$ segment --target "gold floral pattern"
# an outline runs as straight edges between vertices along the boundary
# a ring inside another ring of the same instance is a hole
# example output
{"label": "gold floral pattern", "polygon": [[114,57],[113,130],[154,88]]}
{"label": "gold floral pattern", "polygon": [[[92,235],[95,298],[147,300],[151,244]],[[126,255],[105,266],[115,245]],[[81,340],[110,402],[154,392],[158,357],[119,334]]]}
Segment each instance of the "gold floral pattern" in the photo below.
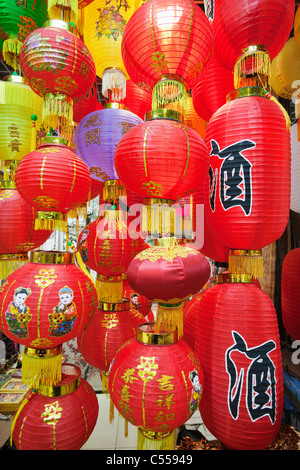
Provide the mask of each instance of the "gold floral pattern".
{"label": "gold floral pattern", "polygon": [[197,251],[191,248],[184,246],[185,247],[179,245],[172,247],[165,247],[161,246],[157,247],[151,247],[139,253],[135,257],[135,259],[140,259],[141,261],[148,260],[152,262],[163,260],[172,262],[175,258],[186,258],[190,255],[197,255],[198,253]]}

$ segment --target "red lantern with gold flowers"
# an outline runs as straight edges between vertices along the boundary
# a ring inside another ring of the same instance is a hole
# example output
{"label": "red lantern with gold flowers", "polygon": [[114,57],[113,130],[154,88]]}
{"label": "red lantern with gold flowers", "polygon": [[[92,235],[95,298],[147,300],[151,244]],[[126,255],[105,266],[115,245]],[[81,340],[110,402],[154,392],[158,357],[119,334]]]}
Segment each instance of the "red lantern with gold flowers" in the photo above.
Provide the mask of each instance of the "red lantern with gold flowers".
{"label": "red lantern with gold flowers", "polygon": [[90,90],[96,79],[94,61],[89,51],[81,39],[74,35],[69,24],[60,20],[50,20],[44,23],[44,27],[37,29],[27,36],[23,44],[20,55],[20,62],[22,71],[30,87],[39,95],[44,97],[43,114],[43,119],[47,118],[47,122],[51,127],[56,128],[59,121],[58,117],[62,118],[62,122],[71,124],[73,120],[73,99],[80,97]]}
{"label": "red lantern with gold flowers", "polygon": [[87,200],[90,192],[91,182],[90,174],[87,165],[77,156],[75,152],[70,146],[67,140],[50,136],[44,138],[43,142],[36,151],[31,152],[24,157],[18,166],[15,178],[17,188],[21,196],[38,211],[36,228],[48,228],[53,230],[56,228],[63,230],[67,230],[67,212],[78,207]]}
{"label": "red lantern with gold flowers", "polygon": [[161,333],[156,333],[153,322],[138,326],[136,337],[127,342],[116,354],[109,373],[109,387],[111,398],[115,406],[124,418],[138,428],[138,449],[174,449],[175,444],[173,431],[186,422],[198,407],[203,388],[203,374],[201,366],[189,346],[182,340],[178,338],[177,332]]}
{"label": "red lantern with gold flowers", "polygon": [[95,427],[99,411],[99,406],[96,394],[91,385],[81,377],[80,369],[72,364],[64,363],[62,366],[61,381],[54,386],[41,387],[29,390],[23,399],[16,413],[12,426],[12,438],[17,450],[80,450],[90,436]]}
{"label": "red lantern with gold flowers", "polygon": [[61,379],[62,344],[76,337],[83,329],[94,313],[97,305],[97,295],[94,285],[86,273],[74,264],[74,254],[65,252],[54,252],[32,251],[31,256],[31,261],[10,274],[2,286],[0,295],[1,303],[0,329],[9,338],[24,346],[22,369],[22,375],[23,381],[33,387],[43,384],[53,384]]}

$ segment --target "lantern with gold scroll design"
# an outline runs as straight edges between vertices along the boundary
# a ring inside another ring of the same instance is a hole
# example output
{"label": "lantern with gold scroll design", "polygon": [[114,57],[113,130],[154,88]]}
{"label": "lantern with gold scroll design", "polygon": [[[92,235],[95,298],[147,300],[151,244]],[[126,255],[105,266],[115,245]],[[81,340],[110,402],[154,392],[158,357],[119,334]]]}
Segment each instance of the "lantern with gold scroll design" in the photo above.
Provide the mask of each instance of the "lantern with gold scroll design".
{"label": "lantern with gold scroll design", "polygon": [[43,119],[54,129],[58,127],[62,128],[72,124],[73,118],[73,99],[81,96],[91,88],[96,79],[94,61],[89,51],[81,39],[75,36],[71,31],[71,26],[62,20],[48,20],[43,27],[36,30],[26,37],[20,53],[20,62],[22,71],[30,86],[36,93],[44,98],[43,109]]}
{"label": "lantern with gold scroll design", "polygon": [[182,339],[178,339],[177,331],[166,333],[156,333],[153,322],[138,326],[136,337],[127,342],[116,354],[109,373],[109,387],[111,399],[121,415],[132,424],[138,428],[138,449],[159,449],[163,450],[174,449],[175,444],[173,431],[186,422],[198,407],[203,388],[203,374],[201,366],[190,347]]}
{"label": "lantern with gold scroll design", "polygon": [[19,57],[22,44],[26,37],[33,31],[42,26],[47,19],[47,0],[26,0],[12,1],[0,0],[0,30],[3,35],[3,46],[2,48],[4,61],[10,66],[16,70],[20,69]]}
{"label": "lantern with gold scroll design", "polygon": [[32,251],[30,262],[19,268],[9,276],[1,287],[0,300],[1,310],[0,329],[7,337],[20,344],[25,346],[22,361],[22,380],[30,386],[35,387],[41,385],[51,385],[61,380],[62,344],[76,337],[81,331],[94,314],[97,304],[97,294],[93,283],[88,275],[74,263],[74,254],[65,252],[54,252]]}
{"label": "lantern with gold scroll design", "polygon": [[90,436],[95,427],[99,411],[99,406],[96,394],[91,385],[81,377],[80,367],[65,362],[62,366],[61,381],[51,386],[42,386],[37,389],[31,388],[24,397],[15,415],[12,427],[12,440],[18,450],[80,450]]}

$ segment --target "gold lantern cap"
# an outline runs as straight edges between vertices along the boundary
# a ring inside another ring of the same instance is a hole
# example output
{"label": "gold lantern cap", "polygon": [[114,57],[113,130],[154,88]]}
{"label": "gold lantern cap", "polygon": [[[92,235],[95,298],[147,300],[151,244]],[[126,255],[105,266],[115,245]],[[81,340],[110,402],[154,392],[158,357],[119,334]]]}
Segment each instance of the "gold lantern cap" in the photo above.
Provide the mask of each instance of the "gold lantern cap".
{"label": "gold lantern cap", "polygon": [[57,136],[44,136],[40,141],[39,147],[47,145],[64,145],[69,147],[73,150],[71,146],[71,142],[67,139]]}
{"label": "gold lantern cap", "polygon": [[184,115],[179,112],[173,109],[163,108],[158,108],[148,111],[145,115],[144,120],[147,121],[157,119],[162,119],[173,120],[177,121],[181,123],[184,123]]}
{"label": "gold lantern cap", "polygon": [[81,372],[79,367],[73,364],[65,363],[62,366],[62,380],[56,384],[50,385],[40,385],[37,390],[39,394],[49,397],[54,397],[63,396],[72,393],[79,387],[81,380]]}
{"label": "gold lantern cap", "polygon": [[130,300],[127,298],[123,298],[121,302],[109,302],[101,301],[101,299],[98,303],[98,308],[103,311],[108,312],[119,312],[126,311],[130,309]]}
{"label": "gold lantern cap", "polygon": [[27,84],[25,77],[12,73],[11,75],[6,75],[8,76],[3,77],[3,81],[8,82],[10,82],[22,84]]}
{"label": "gold lantern cap", "polygon": [[177,329],[170,332],[155,332],[155,322],[150,322],[148,323],[144,323],[138,326],[136,332],[136,340],[144,344],[155,345],[159,346],[175,344],[178,340],[178,333]]}
{"label": "gold lantern cap", "polygon": [[221,273],[216,275],[216,280],[217,284],[230,283],[253,283],[253,275],[249,273]]}
{"label": "gold lantern cap", "polygon": [[74,264],[75,254],[70,252],[47,251],[37,250],[38,251],[34,251],[30,252],[30,262],[38,264],[56,264],[65,265]]}
{"label": "gold lantern cap", "polygon": [[262,97],[267,99],[266,92],[264,88],[256,86],[246,86],[248,87],[244,87],[238,88],[231,92],[227,94],[226,99],[227,102],[240,98],[255,96],[257,96]]}
{"label": "gold lantern cap", "polygon": [[110,102],[105,104],[104,109],[119,109],[128,110],[128,107],[125,105],[121,103],[117,102]]}
{"label": "gold lantern cap", "polygon": [[64,29],[71,32],[72,26],[71,24],[63,20],[55,19],[50,19],[43,23],[43,27],[51,27]]}

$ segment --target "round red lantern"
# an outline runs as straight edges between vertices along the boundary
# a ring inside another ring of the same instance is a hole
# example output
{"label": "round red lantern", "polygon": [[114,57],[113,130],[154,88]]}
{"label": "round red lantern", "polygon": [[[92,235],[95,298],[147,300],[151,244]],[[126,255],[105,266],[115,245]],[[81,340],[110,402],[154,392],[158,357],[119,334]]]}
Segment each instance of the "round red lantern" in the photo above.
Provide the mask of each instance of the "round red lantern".
{"label": "round red lantern", "polygon": [[204,290],[194,296],[187,304],[184,312],[183,323],[183,334],[182,339],[189,345],[191,349],[195,352],[196,331],[197,317],[198,306],[193,309],[193,303],[200,303]]}
{"label": "round red lantern", "polygon": [[136,311],[142,314],[144,318],[149,322],[154,321],[154,317],[152,311],[151,312],[152,301],[144,296],[137,293],[133,290],[127,280],[126,278],[123,282],[123,294],[124,298],[130,299],[130,306],[131,310]]}
{"label": "round red lantern", "polygon": [[127,342],[116,354],[109,373],[109,387],[111,398],[115,406],[123,417],[139,429],[138,436],[138,449],[147,448],[173,449],[174,443],[173,431],[187,421],[197,408],[202,395],[203,383],[203,375],[201,365],[188,345],[182,340],[178,338],[176,332],[164,333],[154,333],[154,323],[149,323],[138,326],[136,337]]}
{"label": "round red lantern", "polygon": [[225,67],[231,70],[235,69],[235,89],[242,85],[238,83],[248,77],[251,81],[254,75],[259,75],[260,79],[264,81],[268,79],[270,68],[270,62],[280,51],[288,39],[293,25],[295,0],[255,0],[250,1],[246,0],[214,0],[214,10],[211,23],[214,37],[214,52],[218,61]]}
{"label": "round red lantern", "polygon": [[89,171],[87,165],[79,158],[66,140],[56,137],[49,136],[44,138],[42,144],[34,151],[24,156],[17,169],[15,179],[17,188],[21,196],[38,211],[36,227],[42,228],[67,230],[67,212],[78,207],[88,199],[91,182]]}
{"label": "round red lantern", "polygon": [[300,248],[296,248],[288,252],[283,261],[281,279],[281,298],[282,320],[285,329],[290,337],[295,340],[299,340],[300,338],[299,302],[298,290],[298,286],[300,275],[299,263],[300,257]]}
{"label": "round red lantern", "polygon": [[263,88],[253,87],[247,87],[237,90],[228,97],[228,102],[214,114],[207,126],[206,141],[210,154],[209,187],[207,191],[208,202],[207,218],[210,228],[230,250],[229,257],[229,272],[250,272],[256,277],[262,277],[263,271],[261,249],[278,239],[285,230],[289,218],[291,177],[290,173],[291,163],[290,134],[287,121],[280,107],[266,96]]}
{"label": "round red lantern", "polygon": [[97,422],[99,407],[95,391],[87,381],[81,378],[80,368],[72,364],[66,363],[62,365],[61,381],[53,386],[41,387],[37,389],[30,389],[23,399],[16,413],[12,426],[12,438],[17,450],[80,450],[90,436]]}
{"label": "round red lantern", "polygon": [[62,343],[75,338],[83,329],[86,323],[94,314],[97,303],[97,295],[94,285],[86,273],[74,264],[74,254],[65,252],[54,252],[32,251],[31,256],[31,261],[18,269],[8,277],[1,287],[1,310],[0,329],[9,338],[25,346],[22,363],[22,375],[23,381],[33,387],[39,384],[52,384],[60,380]]}
{"label": "round red lantern", "polygon": [[102,109],[102,106],[97,97],[97,85],[95,82],[90,89],[82,96],[78,98],[74,99],[73,108],[73,121],[78,124],[86,115],[98,109]]}
{"label": "round red lantern", "polygon": [[126,81],[126,98],[125,98],[119,102],[123,104],[128,108],[129,112],[130,111],[144,120],[145,114],[151,110],[152,106],[152,96],[151,92],[142,88],[137,85],[130,79]]}
{"label": "round red lantern", "polygon": [[211,52],[213,39],[209,22],[204,13],[195,3],[187,0],[155,0],[150,3],[146,2],[140,6],[130,18],[125,28],[122,43],[122,56],[125,67],[131,79],[138,85],[153,90],[152,99],[152,108],[163,108],[169,104],[173,107],[175,102],[179,103],[176,111],[183,112],[185,108],[186,91],[194,85],[201,74],[203,67]]}
{"label": "round red lantern", "polygon": [[82,40],[73,34],[69,24],[60,20],[50,20],[44,23],[44,27],[37,29],[27,36],[23,44],[20,55],[20,62],[22,71],[30,86],[38,95],[44,97],[43,114],[43,119],[47,118],[48,125],[55,129],[58,123],[58,117],[63,118],[61,122],[72,123],[73,119],[73,99],[80,97],[89,90],[96,81],[95,66],[92,56]]}
{"label": "round red lantern", "polygon": [[202,365],[205,378],[205,387],[199,408],[201,416],[206,427],[227,449],[242,450],[262,450],[272,443],[280,429],[283,407],[283,377],[281,351],[276,312],[269,296],[251,282],[252,275],[219,274],[217,278],[217,284],[204,293],[199,303],[194,303],[192,307],[197,309],[196,341],[195,352]]}
{"label": "round red lantern", "polygon": [[164,328],[168,331],[177,327],[180,338],[183,333],[183,300],[199,292],[210,276],[210,268],[209,263],[205,257],[197,251],[184,245],[178,245],[175,240],[170,239],[168,242],[169,246],[156,246],[148,248],[136,255],[129,265],[127,272],[127,278],[130,285],[134,291],[154,301],[158,302],[158,308],[156,320],[157,329]]}

